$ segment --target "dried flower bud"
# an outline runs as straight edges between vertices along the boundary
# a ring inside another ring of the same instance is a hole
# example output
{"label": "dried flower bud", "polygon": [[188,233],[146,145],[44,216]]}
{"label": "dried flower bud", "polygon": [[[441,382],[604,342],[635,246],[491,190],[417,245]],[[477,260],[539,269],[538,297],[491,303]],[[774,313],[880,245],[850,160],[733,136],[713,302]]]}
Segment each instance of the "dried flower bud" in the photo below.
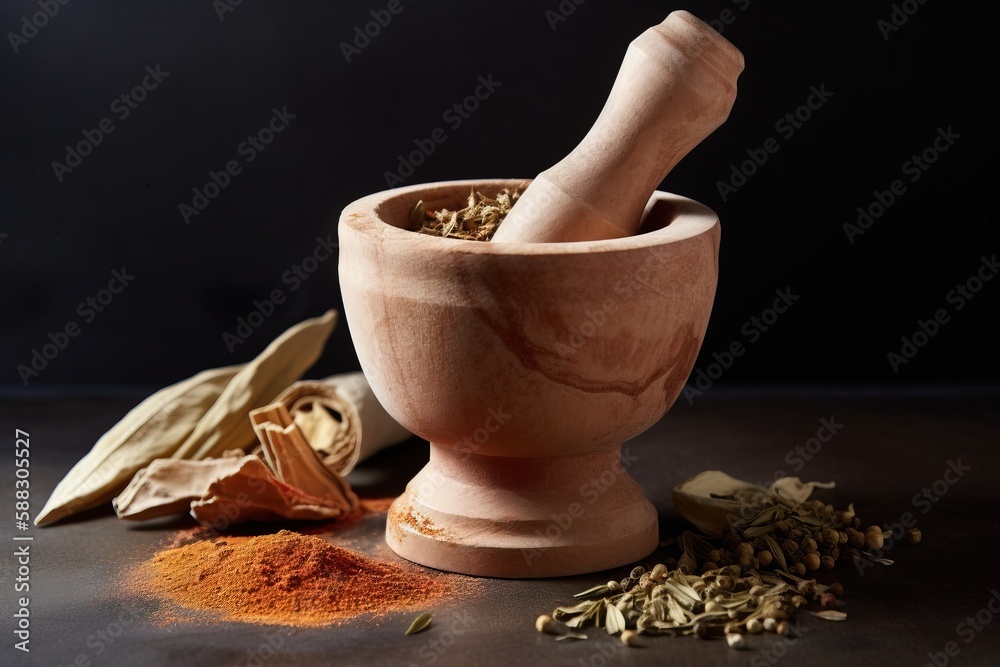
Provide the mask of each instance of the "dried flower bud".
{"label": "dried flower bud", "polygon": [[728,646],[735,649],[742,649],[746,648],[746,643],[742,634],[740,634],[733,632],[727,632],[725,636]]}
{"label": "dried flower bud", "polygon": [[638,639],[638,632],[631,630],[626,630],[622,632],[620,639],[622,643],[626,646],[632,647],[639,646]]}
{"label": "dried flower bud", "polygon": [[664,564],[656,564],[650,573],[650,578],[657,583],[662,583],[666,577],[668,570]]}
{"label": "dried flower bud", "polygon": [[737,545],[735,552],[737,557],[745,555],[749,556],[753,555],[754,549],[752,544],[748,542],[742,542]]}
{"label": "dried flower bud", "polygon": [[713,549],[708,552],[706,558],[710,561],[718,563],[722,558],[722,557],[718,550]]}
{"label": "dried flower bud", "polygon": [[765,618],[763,622],[763,629],[770,632],[774,631],[777,625],[777,621],[772,618]]}
{"label": "dried flower bud", "polygon": [[733,587],[734,581],[732,577],[728,575],[720,575],[716,580],[716,585],[723,590],[729,590]]}
{"label": "dried flower bud", "polygon": [[868,527],[865,532],[865,542],[868,547],[875,550],[881,549],[884,543],[884,538],[882,529],[878,526],[873,525]]}
{"label": "dried flower bud", "polygon": [[917,528],[910,528],[905,535],[906,540],[911,544],[916,544],[920,542],[922,537],[921,531]]}
{"label": "dried flower bud", "polygon": [[746,621],[746,628],[748,633],[753,634],[757,634],[763,631],[764,627],[762,622],[758,618],[754,618]]}
{"label": "dried flower bud", "polygon": [[795,609],[801,609],[806,607],[809,605],[809,601],[804,597],[800,595],[795,595],[797,596],[793,596],[791,601],[792,605]]}
{"label": "dried flower bud", "polygon": [[541,615],[536,619],[535,626],[536,630],[541,633],[556,634],[552,626],[553,620],[551,616],[547,615]]}
{"label": "dried flower bud", "polygon": [[776,624],[775,630],[776,634],[783,637],[788,635],[790,627],[787,622],[782,621]]}
{"label": "dried flower bud", "polygon": [[714,600],[710,600],[705,603],[705,608],[704,606],[706,612],[714,612],[723,610],[723,606]]}

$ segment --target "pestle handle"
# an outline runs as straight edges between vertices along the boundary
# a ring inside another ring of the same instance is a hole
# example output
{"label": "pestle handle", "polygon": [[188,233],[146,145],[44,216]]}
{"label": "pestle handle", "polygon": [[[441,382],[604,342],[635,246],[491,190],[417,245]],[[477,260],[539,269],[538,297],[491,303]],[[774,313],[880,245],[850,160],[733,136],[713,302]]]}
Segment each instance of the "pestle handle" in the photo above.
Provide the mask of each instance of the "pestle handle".
{"label": "pestle handle", "polygon": [[495,234],[493,242],[545,242],[578,241],[618,238],[635,234],[648,199],[670,170],[692,149],[726,120],[735,100],[737,79],[745,64],[740,51],[708,25],[684,10],[673,11],[662,23],[646,30],[630,44],[608,99],[592,129],[569,155],[542,173],[527,188]]}

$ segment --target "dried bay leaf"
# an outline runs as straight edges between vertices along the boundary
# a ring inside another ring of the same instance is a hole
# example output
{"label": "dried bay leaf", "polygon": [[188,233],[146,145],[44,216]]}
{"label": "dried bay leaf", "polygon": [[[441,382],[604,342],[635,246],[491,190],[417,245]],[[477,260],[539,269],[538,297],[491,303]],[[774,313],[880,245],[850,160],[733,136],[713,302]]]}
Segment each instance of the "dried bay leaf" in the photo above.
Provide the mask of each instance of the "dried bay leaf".
{"label": "dried bay leaf", "polygon": [[247,417],[249,409],[269,401],[310,367],[319,356],[336,322],[337,312],[332,310],[322,316],[296,324],[273,342],[253,362],[208,370],[159,391],[144,400],[101,437],[89,453],[78,462],[58,485],[35,520],[36,525],[45,525],[111,501],[138,471],[159,458],[197,459],[220,455],[228,449],[244,449],[254,442],[254,433]]}
{"label": "dried bay leaf", "polygon": [[337,311],[331,310],[321,316],[305,321],[289,329],[267,346],[265,350],[236,374],[213,405],[198,421],[194,430],[179,447],[173,458],[206,458],[221,455],[225,450],[237,448],[244,449],[253,443],[255,435],[247,416],[249,411],[266,404],[295,381],[318,360],[337,320]]}
{"label": "dried bay leaf", "polygon": [[194,429],[195,423],[190,416],[204,414],[215,402],[225,387],[243,366],[238,365],[204,371],[153,394],[134,408],[119,422],[101,437],[90,452],[76,464],[58,485],[35,520],[35,524],[43,526],[111,501],[128,483],[134,474],[157,458],[170,457]]}

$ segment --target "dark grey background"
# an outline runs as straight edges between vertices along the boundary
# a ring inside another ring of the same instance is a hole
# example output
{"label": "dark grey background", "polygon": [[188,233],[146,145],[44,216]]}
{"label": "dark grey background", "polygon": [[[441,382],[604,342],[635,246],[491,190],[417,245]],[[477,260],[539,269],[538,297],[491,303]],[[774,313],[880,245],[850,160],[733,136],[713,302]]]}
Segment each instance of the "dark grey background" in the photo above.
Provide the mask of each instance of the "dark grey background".
{"label": "dark grey background", "polygon": [[[719,0],[687,3],[586,1],[553,30],[545,11],[558,11],[559,2],[401,1],[404,9],[348,64],[340,47],[387,2],[243,2],[220,19],[210,0],[163,3],[69,2],[15,54],[8,33],[22,31],[22,18],[40,11],[35,1],[9,0],[0,6],[3,146],[0,157],[0,278],[0,384],[25,389],[16,368],[73,319],[83,330],[31,383],[28,391],[68,383],[162,386],[203,369],[248,359],[288,326],[341,304],[334,256],[294,293],[281,276],[335,229],[339,210],[358,197],[387,188],[384,173],[438,126],[449,136],[405,183],[476,177],[532,176],[565,155],[585,133],[603,104],[629,40],[679,7],[710,20],[731,20],[722,33],[744,52],[747,64],[731,119],[669,175],[662,188],[703,201],[720,213],[724,229],[717,303],[697,368],[735,341],[749,342],[742,325],[770,305],[778,288],[788,288],[801,299],[722,376],[720,383],[993,382],[998,378],[996,280],[958,313],[945,295],[997,250],[996,213],[991,203],[996,131],[986,119],[987,18],[942,2],[908,3],[918,11],[885,40],[876,22],[890,18],[892,3],[766,3],[759,0]],[[239,142],[266,125],[274,106],[297,117],[189,226],[177,209],[236,153]],[[938,308],[948,308],[953,319],[897,374],[885,357]],[[244,344],[231,353],[221,338],[262,299],[279,287],[290,297]],[[852,246],[842,228],[896,178],[906,180],[906,193]],[[724,203],[715,184],[768,137],[777,137],[781,149]],[[60,184],[50,164],[107,116],[117,128]],[[902,163],[931,144],[940,126],[962,136],[915,184],[901,173]],[[91,323],[83,322],[76,305],[98,292],[121,266],[137,278]],[[109,106],[157,65],[170,74],[125,120],[116,119]],[[474,91],[480,74],[502,84],[457,130],[442,121],[442,112]],[[834,94],[792,138],[777,133],[774,123],[806,101],[814,85]],[[340,325],[316,374],[357,368],[346,325]]]}

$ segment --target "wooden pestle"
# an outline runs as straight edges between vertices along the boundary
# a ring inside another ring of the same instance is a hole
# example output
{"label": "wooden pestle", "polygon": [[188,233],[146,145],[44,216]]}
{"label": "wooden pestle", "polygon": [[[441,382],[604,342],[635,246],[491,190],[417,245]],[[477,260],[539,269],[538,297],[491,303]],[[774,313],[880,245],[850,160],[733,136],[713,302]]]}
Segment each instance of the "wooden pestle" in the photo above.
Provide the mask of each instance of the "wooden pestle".
{"label": "wooden pestle", "polygon": [[736,80],[745,66],[741,52],[709,26],[684,10],[672,12],[662,23],[645,31],[630,44],[605,106],[588,134],[568,156],[542,173],[527,188],[493,237],[493,242],[552,242],[599,240],[635,235],[647,201],[668,172],[693,148],[726,120],[736,97]]}

